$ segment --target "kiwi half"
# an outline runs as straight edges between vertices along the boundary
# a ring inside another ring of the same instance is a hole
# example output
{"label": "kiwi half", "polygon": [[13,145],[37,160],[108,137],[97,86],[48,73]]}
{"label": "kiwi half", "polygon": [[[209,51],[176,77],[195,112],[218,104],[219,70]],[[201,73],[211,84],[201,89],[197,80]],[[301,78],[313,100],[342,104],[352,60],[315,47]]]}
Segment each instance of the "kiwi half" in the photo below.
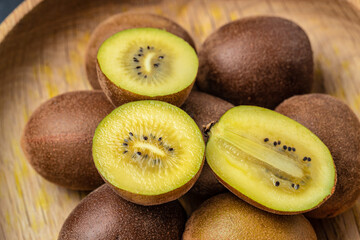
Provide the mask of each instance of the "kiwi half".
{"label": "kiwi half", "polygon": [[280,216],[262,211],[242,201],[230,193],[218,195],[209,199],[200,206],[192,215],[186,224],[186,228],[183,236],[183,240],[208,240],[212,239],[221,240],[237,240],[239,239],[248,240],[316,240],[317,238],[314,230],[308,220],[303,215],[287,216]]}
{"label": "kiwi half", "polygon": [[357,117],[351,109],[343,102],[331,96],[324,94],[307,94],[305,95],[295,96],[286,100],[277,107],[276,111],[285,115],[307,127],[323,141],[329,149],[333,157],[337,172],[337,183],[335,191],[331,198],[318,208],[308,213],[307,216],[317,218],[335,217],[353,206],[360,195],[360,123]]}
{"label": "kiwi half", "polygon": [[125,101],[131,101],[152,99],[164,101],[179,106],[185,101],[191,90],[195,80],[198,68],[198,59],[195,50],[184,40],[170,33],[163,30],[152,28],[136,28],[122,31],[107,39],[101,46],[97,55],[98,65],[97,64],[99,82],[102,89],[115,106],[119,106]]}
{"label": "kiwi half", "polygon": [[238,106],[227,111],[211,129],[206,151],[206,158],[209,165],[222,183],[232,192],[253,205],[270,212],[281,214],[294,214],[309,211],[317,207],[330,197],[335,188],[336,174],[334,163],[330,152],[321,140],[309,130],[295,121],[276,112],[263,108],[251,106]]}
{"label": "kiwi half", "polygon": [[98,50],[101,44],[108,38],[114,34],[120,31],[133,28],[149,27],[153,28],[157,28],[165,30],[182,38],[190,44],[194,49],[195,47],[194,42],[189,34],[180,26],[176,23],[171,20],[164,17],[152,14],[144,13],[135,13],[129,12],[127,13],[123,13],[117,14],[107,19],[98,25],[91,35],[86,53],[85,63],[86,69],[87,77],[91,85],[95,89],[101,89],[97,76],[96,67],[96,58]]}
{"label": "kiwi half", "polygon": [[100,123],[96,130],[93,141],[93,156],[96,167],[103,178],[122,197],[132,202],[144,205],[155,205],[177,199],[188,191],[196,181],[201,171],[204,159],[205,145],[201,132],[194,121],[183,110],[165,102],[150,100],[127,103],[117,108]]}

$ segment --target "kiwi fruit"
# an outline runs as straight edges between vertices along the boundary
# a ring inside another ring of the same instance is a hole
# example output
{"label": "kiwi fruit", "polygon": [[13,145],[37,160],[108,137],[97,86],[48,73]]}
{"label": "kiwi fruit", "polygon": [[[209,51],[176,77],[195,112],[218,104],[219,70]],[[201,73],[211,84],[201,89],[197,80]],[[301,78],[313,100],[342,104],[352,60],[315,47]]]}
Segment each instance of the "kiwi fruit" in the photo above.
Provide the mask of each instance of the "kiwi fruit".
{"label": "kiwi fruit", "polygon": [[104,94],[100,91],[76,91],[66,93],[55,97],[47,101],[37,108],[31,116],[24,129],[21,141],[22,148],[28,160],[37,173],[49,181],[67,188],[77,190],[92,190],[104,183],[96,169],[92,157],[92,139],[96,128],[102,119],[114,109],[114,106],[109,102]]}
{"label": "kiwi fruit", "polygon": [[[211,122],[218,121],[221,116],[228,110],[235,106],[226,101],[208,94],[196,91],[191,92],[189,96],[181,108],[191,116],[199,127],[201,129]],[[226,188],[220,183],[218,181],[208,165],[206,162],[206,160],[199,178],[193,187],[190,192],[202,197],[206,198],[220,193],[226,191]],[[206,136],[203,137],[206,139]]]}
{"label": "kiwi fruit", "polygon": [[101,121],[95,132],[93,140],[93,156],[96,167],[103,178],[120,196],[132,202],[143,205],[157,205],[177,199],[187,192],[193,185],[199,176],[204,162],[205,144],[200,130],[192,118],[179,108],[168,103],[154,100],[144,100],[125,104],[117,108]]}
{"label": "kiwi fruit", "polygon": [[316,240],[317,238],[314,229],[306,218],[302,215],[286,216],[280,216],[262,211],[242,201],[230,193],[224,193],[211,198],[204,202],[192,215],[187,222],[183,236],[183,240],[206,240],[210,239],[225,240],[235,240],[239,239],[248,240],[304,240]]}
{"label": "kiwi fruit", "polygon": [[167,102],[177,106],[181,106],[188,96],[191,90],[196,78],[198,67],[198,59],[195,50],[185,41],[177,36],[166,31],[154,28],[135,28],[121,31],[110,37],[100,46],[97,57],[97,72],[100,85],[104,92],[115,106],[120,106],[124,101],[151,100],[159,100]]}
{"label": "kiwi fruit", "polygon": [[233,193],[249,203],[261,209],[274,213],[288,215],[300,213],[309,211],[319,206],[331,196],[335,189],[336,177],[336,172],[333,160],[329,150],[319,138],[309,130],[297,122],[283,115],[271,110],[259,107],[243,105],[235,107],[227,111],[210,130],[210,135],[206,148],[206,158],[209,165],[220,181]]}
{"label": "kiwi fruit", "polygon": [[171,240],[180,239],[183,232],[186,220],[186,215],[184,210],[177,201],[170,202],[162,205],[146,207],[134,204],[125,200],[120,197],[108,186],[105,184],[85,197],[71,213],[63,225],[59,235],[58,240],[119,240],[158,239]]}
{"label": "kiwi fruit", "polygon": [[205,40],[199,53],[199,71],[197,79],[197,84],[200,90],[222,98],[236,105],[254,105],[273,109],[285,99],[296,94],[301,94],[310,92],[313,82],[313,56],[310,42],[305,32],[295,23],[282,18],[260,16],[262,17],[250,17],[231,22],[223,26]]}
{"label": "kiwi fruit", "polygon": [[308,213],[307,216],[315,218],[322,218],[333,217],[349,209],[354,205],[360,194],[360,124],[358,118],[346,104],[339,100],[331,96],[324,94],[307,94],[300,96],[295,96],[286,100],[275,109],[277,111],[295,120],[308,128],[323,141],[329,149],[334,160],[338,175],[336,188],[334,193],[331,198],[318,208]]}
{"label": "kiwi fruit", "polygon": [[164,17],[152,14],[144,13],[122,13],[114,15],[99,24],[93,32],[90,38],[86,52],[85,63],[87,77],[91,85],[95,89],[101,89],[100,85],[98,81],[96,69],[96,58],[98,50],[101,44],[108,38],[114,34],[123,30],[134,28],[148,27],[153,28],[157,28],[165,30],[184,39],[186,41],[195,49],[195,45],[190,35],[180,26],[176,23],[171,20]]}

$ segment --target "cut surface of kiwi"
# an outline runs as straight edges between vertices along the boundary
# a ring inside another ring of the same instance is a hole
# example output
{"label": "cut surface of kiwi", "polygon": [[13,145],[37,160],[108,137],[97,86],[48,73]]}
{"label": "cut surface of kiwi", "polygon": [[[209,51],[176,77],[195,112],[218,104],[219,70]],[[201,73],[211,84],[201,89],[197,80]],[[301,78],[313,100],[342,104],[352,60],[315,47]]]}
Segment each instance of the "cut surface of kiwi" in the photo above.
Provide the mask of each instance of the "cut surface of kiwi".
{"label": "cut surface of kiwi", "polygon": [[[192,86],[196,76],[198,68],[198,59],[195,50],[184,40],[166,31],[153,28],[136,28],[122,31],[108,38],[101,46],[97,56],[98,64],[102,74],[105,75],[107,81],[109,81],[119,88],[137,95],[151,97],[166,96],[178,93]],[[110,98],[121,98],[121,93],[110,93]],[[104,80],[100,77],[100,85],[105,89]],[[185,101],[185,97],[182,102]]]}
{"label": "cut surface of kiwi", "polygon": [[267,109],[251,106],[238,106],[227,111],[215,125],[211,128],[206,150],[206,158],[208,163],[221,182],[234,193],[248,202],[262,209],[279,214],[292,214],[308,211],[318,206],[331,196],[335,188],[336,172],[331,154],[328,149],[317,136],[300,124],[282,115]]}
{"label": "cut surface of kiwi", "polygon": [[126,103],[115,110],[104,119],[97,127],[93,141],[93,156],[95,165],[105,181],[117,191],[119,195],[132,202],[145,205],[153,205],[158,204],[176,199],[187,192],[195,182],[203,165],[205,148],[205,144],[201,132],[194,121],[183,110],[165,102],[149,100]]}

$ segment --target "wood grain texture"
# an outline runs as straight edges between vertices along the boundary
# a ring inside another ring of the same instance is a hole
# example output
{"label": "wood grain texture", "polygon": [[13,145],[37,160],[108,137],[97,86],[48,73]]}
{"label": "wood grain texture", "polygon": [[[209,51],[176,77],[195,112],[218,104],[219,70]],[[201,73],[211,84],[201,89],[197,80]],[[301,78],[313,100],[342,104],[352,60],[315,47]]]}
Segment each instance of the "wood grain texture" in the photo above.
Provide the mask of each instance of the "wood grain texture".
{"label": "wood grain texture", "polygon": [[[103,20],[113,14],[126,11],[150,12],[174,19],[194,37],[198,48],[210,33],[225,23],[245,16],[264,15],[272,15],[281,16],[295,21],[308,33],[314,52],[316,79],[315,91],[323,91],[342,99],[360,116],[360,0],[341,1],[337,0],[320,0],[316,1],[306,0],[271,1],[259,0],[182,0],[174,1],[166,0],[134,1],[106,0],[102,1],[90,0],[27,0],[14,11],[0,26],[0,70],[1,74],[0,103],[0,239],[56,239],[62,224],[69,213],[86,193],[67,190],[46,181],[36,174],[27,162],[20,148],[19,141],[22,130],[30,114],[44,101],[63,92],[90,88],[85,76],[84,61],[85,49],[92,30]],[[360,200],[355,207],[335,219],[313,221],[319,239],[332,239],[353,240],[360,239]]]}

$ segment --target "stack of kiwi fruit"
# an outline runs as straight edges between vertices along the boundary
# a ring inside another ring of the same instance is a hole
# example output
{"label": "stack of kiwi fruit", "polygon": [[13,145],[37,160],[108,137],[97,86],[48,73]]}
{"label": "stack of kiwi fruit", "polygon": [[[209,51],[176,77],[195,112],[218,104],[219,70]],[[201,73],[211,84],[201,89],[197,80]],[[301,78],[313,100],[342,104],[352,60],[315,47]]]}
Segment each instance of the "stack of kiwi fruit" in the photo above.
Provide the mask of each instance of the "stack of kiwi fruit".
{"label": "stack of kiwi fruit", "polygon": [[190,35],[178,24],[166,18],[150,14],[122,13],[107,19],[94,30],[89,43],[85,62],[88,79],[94,90],[69,92],[55,97],[42,104],[33,114],[25,127],[22,138],[22,148],[29,162],[40,175],[49,181],[69,189],[93,191],[79,203],[63,224],[58,239],[247,239],[316,239],[316,233],[307,218],[325,218],[337,216],[352,207],[360,194],[360,121],[346,104],[329,95],[310,93],[313,83],[313,55],[310,42],[305,32],[295,23],[279,17],[250,17],[231,22],[221,27],[206,39],[198,53]]}

